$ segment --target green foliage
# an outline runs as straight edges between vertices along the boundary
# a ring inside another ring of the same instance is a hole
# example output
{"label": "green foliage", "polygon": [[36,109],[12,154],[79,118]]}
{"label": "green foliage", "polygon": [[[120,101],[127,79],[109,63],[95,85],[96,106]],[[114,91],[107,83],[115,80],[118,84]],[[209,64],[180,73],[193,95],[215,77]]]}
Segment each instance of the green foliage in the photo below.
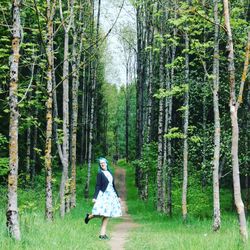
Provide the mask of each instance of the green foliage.
{"label": "green foliage", "polygon": [[138,166],[142,169],[147,172],[155,173],[157,164],[157,143],[153,142],[152,142],[148,144],[145,143],[143,146],[142,154],[141,159],[137,160],[134,160],[132,163],[133,166]]}
{"label": "green foliage", "polygon": [[0,150],[4,145],[5,147],[8,142],[7,137],[6,139],[6,135],[5,137],[4,135],[0,133]]}
{"label": "green foliage", "polygon": [[163,89],[159,89],[158,93],[153,95],[155,96],[153,97],[160,98],[158,99],[171,96],[178,96],[182,95],[186,92],[188,91],[188,86],[187,84],[183,84],[179,86],[174,86],[170,89],[172,90]]}
{"label": "green foliage", "polygon": [[4,176],[8,173],[9,169],[9,158],[5,157],[0,157],[0,176]]}
{"label": "green foliage", "polygon": [[185,137],[183,133],[178,130],[181,130],[177,127],[173,127],[169,129],[168,133],[163,136],[169,139],[184,139]]}

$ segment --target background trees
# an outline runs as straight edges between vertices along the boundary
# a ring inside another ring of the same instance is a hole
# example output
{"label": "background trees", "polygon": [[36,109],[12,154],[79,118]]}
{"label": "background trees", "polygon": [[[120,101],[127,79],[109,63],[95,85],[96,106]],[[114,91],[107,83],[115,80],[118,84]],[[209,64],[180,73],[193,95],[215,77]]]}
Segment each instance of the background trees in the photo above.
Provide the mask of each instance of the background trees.
{"label": "background trees", "polygon": [[[1,121],[0,136],[0,177],[3,184],[8,174],[8,159],[15,159],[8,155],[7,144],[9,131],[18,131],[19,153],[19,182],[21,188],[38,187],[40,177],[47,173],[47,217],[52,220],[52,203],[53,192],[57,194],[59,187],[57,182],[54,187],[52,173],[61,177],[61,215],[77,205],[76,192],[76,177],[80,168],[84,168],[85,197],[89,197],[89,185],[91,178],[91,165],[98,156],[109,156],[115,160],[122,157],[132,162],[136,173],[135,181],[140,198],[145,201],[153,201],[157,210],[170,216],[181,213],[181,206],[184,220],[188,219],[187,215],[203,217],[210,216],[214,203],[214,231],[220,228],[220,212],[219,189],[220,185],[224,204],[222,211],[229,210],[234,206],[232,200],[232,173],[239,173],[237,196],[242,191],[246,212],[249,208],[249,88],[242,88],[247,77],[248,59],[245,49],[248,40],[249,4],[244,1],[232,2],[228,10],[231,20],[231,35],[223,13],[226,8],[218,1],[166,1],[138,0],[131,2],[136,10],[137,33],[133,34],[128,26],[119,31],[124,53],[127,81],[119,88],[105,80],[105,35],[99,25],[99,18],[103,7],[101,1],[33,1],[28,0],[23,4],[20,16],[23,31],[20,41],[20,52],[18,92],[12,90],[13,86],[9,83],[8,72],[16,75],[12,69],[14,54],[10,57],[11,49],[10,33],[18,26],[12,25],[11,7],[8,1],[2,1],[3,16],[0,27],[0,117]],[[12,127],[13,123],[6,118],[16,110],[17,105],[20,114],[18,126]],[[235,46],[230,48],[230,55],[235,54],[234,59],[230,58],[232,84],[229,89],[228,62],[228,47],[233,41]],[[238,121],[239,133],[235,130],[232,137],[230,111],[235,129]],[[238,146],[238,150],[232,150],[233,162],[231,156],[231,146]],[[131,58],[136,55],[136,66]],[[241,93],[238,101],[235,93]],[[227,103],[231,97],[231,109]],[[245,65],[243,77],[242,72],[244,61]],[[243,212],[243,202],[239,203]]]}

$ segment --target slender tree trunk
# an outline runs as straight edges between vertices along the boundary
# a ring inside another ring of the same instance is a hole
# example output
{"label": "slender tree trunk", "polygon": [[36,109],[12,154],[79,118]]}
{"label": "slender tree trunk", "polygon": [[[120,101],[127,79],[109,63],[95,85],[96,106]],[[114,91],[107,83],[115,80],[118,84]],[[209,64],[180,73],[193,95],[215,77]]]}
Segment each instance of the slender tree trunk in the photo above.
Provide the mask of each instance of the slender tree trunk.
{"label": "slender tree trunk", "polygon": [[[80,126],[81,130],[81,134],[80,151],[80,164],[83,165],[84,161],[84,140],[86,140],[85,135],[85,116],[86,110],[85,105],[86,107],[85,102],[86,89],[85,76],[86,68],[85,65],[82,72],[82,80],[83,78],[82,86],[82,90],[81,107],[81,122]],[[84,57],[84,61],[85,62],[85,59]],[[84,63],[84,65],[86,64]]]}
{"label": "slender tree trunk", "polygon": [[50,0],[47,0],[47,45],[46,49],[48,65],[47,70],[47,93],[48,97],[46,104],[47,109],[46,116],[47,123],[46,128],[46,133],[45,156],[45,161],[46,183],[46,219],[50,221],[53,219],[53,215],[52,192],[52,165],[51,161],[52,133],[52,105],[53,101],[52,96],[52,73],[53,51],[53,19],[55,10],[56,0],[53,0],[52,7]]}
{"label": "slender tree trunk", "polygon": [[[151,132],[152,120],[152,100],[153,96],[152,96],[153,74],[153,41],[154,37],[153,20],[152,22],[153,16],[153,9],[154,7],[148,1],[147,5],[148,13],[146,13],[147,35],[147,47],[151,47],[150,48],[146,57],[147,61],[146,69],[147,87],[147,99],[146,120],[147,118],[146,127],[146,131],[145,135],[146,139],[146,146],[148,147],[152,140],[152,135],[151,137],[152,131]],[[142,200],[147,200],[148,198],[149,170],[150,166],[146,166],[146,168],[144,168],[143,175],[143,182],[142,197],[141,195]],[[147,153],[148,151],[150,149],[147,149]]]}
{"label": "slender tree trunk", "polygon": [[237,114],[239,105],[242,101],[242,96],[243,90],[248,68],[249,58],[250,36],[250,31],[248,34],[248,43],[246,53],[246,57],[243,74],[242,75],[241,86],[238,101],[236,100],[235,89],[235,76],[234,55],[234,51],[233,40],[230,21],[229,7],[228,0],[223,0],[224,8],[225,24],[228,37],[228,59],[229,65],[228,65],[230,88],[230,103],[229,101],[232,130],[232,140],[231,153],[232,159],[233,177],[234,199],[237,210],[239,216],[239,220],[240,232],[242,237],[244,241],[248,240],[247,224],[245,215],[244,206],[241,196],[240,176],[238,154],[238,146],[239,134],[238,119]]}
{"label": "slender tree trunk", "polygon": [[[163,148],[163,164],[164,172],[163,176],[164,190],[163,188],[164,194],[167,190],[168,184],[168,173],[169,175],[168,166],[168,140],[165,136],[163,139],[164,150]],[[164,134],[167,134],[169,128],[169,124],[168,120],[169,116],[168,117],[169,111],[169,99],[167,96],[164,100]],[[169,69],[166,69],[166,81],[165,79],[166,84],[165,88],[168,90],[170,90],[169,85],[170,87],[170,74]],[[164,206],[164,212],[167,213],[167,201],[168,200],[164,199],[164,203],[163,208]],[[168,60],[169,62],[169,59]]]}
{"label": "slender tree trunk", "polygon": [[[140,159],[141,157],[142,145],[142,123],[143,125],[142,114],[143,110],[142,109],[143,105],[142,90],[142,71],[143,73],[142,66],[142,53],[143,48],[142,35],[143,31],[142,30],[142,7],[138,6],[136,11],[137,29],[137,70],[136,91],[136,159]],[[137,164],[135,171],[135,182],[138,189],[139,191],[140,189],[140,180],[141,170],[139,165]]]}
{"label": "slender tree trunk", "polygon": [[213,200],[214,204],[213,225],[213,230],[217,232],[220,228],[221,221],[220,216],[220,207],[219,184],[219,171],[220,149],[220,125],[219,102],[218,92],[219,88],[219,29],[218,6],[218,0],[214,0],[214,17],[215,25],[214,42],[214,46],[213,69],[213,93],[214,115],[214,146],[213,169]]}
{"label": "slender tree trunk", "polygon": [[63,126],[63,156],[64,160],[63,171],[61,180],[60,191],[60,213],[61,217],[64,217],[66,208],[65,205],[66,200],[65,199],[65,189],[68,181],[69,153],[69,103],[68,105],[69,99],[69,85],[68,76],[69,72],[68,51],[69,35],[67,31],[65,32],[64,43],[64,54],[63,75]]}
{"label": "slender tree trunk", "polygon": [[129,78],[129,58],[127,59],[126,68],[126,83],[125,100],[125,133],[125,146],[126,162],[128,162],[129,152]]}
{"label": "slender tree trunk", "polygon": [[13,0],[12,4],[13,10],[13,19],[12,42],[12,55],[10,63],[10,79],[9,96],[10,112],[9,135],[9,164],[8,187],[8,205],[6,214],[7,220],[7,228],[10,235],[12,237],[16,240],[21,240],[21,235],[19,226],[18,215],[17,189],[18,175],[18,120],[19,116],[18,107],[18,73],[19,61],[20,53],[19,55],[20,45],[21,31],[20,8],[21,0]]}
{"label": "slender tree trunk", "polygon": [[[168,166],[167,173],[167,206],[166,211],[168,215],[172,216],[172,142],[170,137],[167,141],[167,162]],[[171,128],[172,124],[172,107],[173,105],[172,96],[169,96],[168,99],[168,127]],[[174,79],[175,71],[173,66],[170,73],[169,89],[171,89],[174,83]],[[174,43],[171,47],[171,63],[173,64],[174,61],[176,56],[176,46]],[[176,21],[177,17],[177,11],[178,7],[177,5],[177,1],[175,0],[174,3],[174,18]],[[176,39],[177,31],[176,27],[173,30],[173,35],[174,39]]]}
{"label": "slender tree trunk", "polygon": [[69,164],[69,76],[68,78],[69,72],[69,32],[71,28],[73,16],[74,6],[74,0],[70,0],[70,15],[68,24],[66,26],[64,17],[63,17],[61,0],[60,1],[60,10],[61,18],[63,23],[64,31],[64,51],[63,74],[63,151],[63,157],[64,161],[60,187],[60,214],[62,218],[66,214],[64,213],[69,211],[69,182],[68,178]]}
{"label": "slender tree trunk", "polygon": [[[58,130],[57,118],[58,120],[58,110],[57,93],[57,88],[55,71],[54,58],[53,56],[52,65],[52,77],[53,91],[52,96],[53,94],[53,116],[54,120],[53,125],[53,130],[54,136],[56,143],[58,152],[62,165],[64,165],[64,159],[63,154],[62,147],[59,140],[58,135],[57,128]],[[52,49],[54,52],[54,47],[52,43]]]}
{"label": "slender tree trunk", "polygon": [[187,51],[185,54],[185,84],[187,84],[187,89],[185,93],[185,100],[184,105],[185,109],[184,118],[184,138],[183,159],[183,181],[182,200],[182,212],[183,220],[186,221],[187,219],[187,199],[188,179],[188,133],[189,113],[189,51],[188,53],[189,47],[189,37],[187,33],[185,33],[185,48]]}
{"label": "slender tree trunk", "polygon": [[26,137],[27,139],[26,143],[27,147],[26,158],[26,179],[28,185],[28,181],[29,182],[31,178],[30,179],[31,175],[31,129],[30,125],[28,125],[27,132],[27,137]]}
{"label": "slender tree trunk", "polygon": [[74,25],[73,30],[74,30],[73,43],[73,50],[72,55],[73,59],[72,68],[73,73],[72,88],[72,107],[73,111],[72,120],[72,141],[71,145],[72,149],[71,160],[71,192],[70,190],[71,195],[71,199],[70,203],[71,207],[75,207],[76,205],[76,157],[77,137],[78,105],[78,99],[79,77],[79,70],[76,69],[79,68],[80,64],[81,55],[82,51],[82,47],[83,33],[79,36],[80,39],[79,44],[79,50],[77,50],[77,38],[78,36],[75,22],[74,21]]}
{"label": "slender tree trunk", "polygon": [[[88,166],[87,179],[85,187],[85,198],[88,198],[89,196],[89,189],[91,173],[92,150],[93,138],[94,119],[95,107],[95,100],[96,94],[95,96],[97,77],[97,71],[98,55],[96,55],[93,68],[93,80],[91,92],[93,92],[91,94],[90,123],[89,137],[88,148]],[[96,44],[96,53],[98,53],[99,45],[98,41],[99,39],[99,32],[100,18],[100,14],[101,0],[98,0],[98,4],[97,23]]]}
{"label": "slender tree trunk", "polygon": [[[206,90],[207,92],[206,83],[206,73],[204,76],[204,81],[202,82],[203,86],[203,93],[202,110],[202,123],[203,137],[202,148],[202,175],[201,177],[202,191],[204,191],[206,184],[206,154],[207,144],[206,140],[207,134],[207,128],[206,124],[207,120],[207,111]],[[206,67],[205,65],[204,67]]]}
{"label": "slender tree trunk", "polygon": [[[163,149],[164,151],[163,142],[163,114],[164,100],[162,97],[159,101],[159,109],[158,130],[158,153],[157,174],[157,211],[162,212],[164,209],[165,191],[163,185],[164,176],[163,165]],[[165,50],[161,49],[160,56],[160,88],[162,89],[164,85],[164,65],[164,61],[163,57],[164,55],[163,51]]]}
{"label": "slender tree trunk", "polygon": [[[35,183],[36,170],[37,168],[37,145],[38,131],[37,126],[34,126],[33,137],[33,144],[32,159],[31,176],[31,181],[33,187]],[[35,111],[35,119],[38,119],[38,109],[36,106]]]}

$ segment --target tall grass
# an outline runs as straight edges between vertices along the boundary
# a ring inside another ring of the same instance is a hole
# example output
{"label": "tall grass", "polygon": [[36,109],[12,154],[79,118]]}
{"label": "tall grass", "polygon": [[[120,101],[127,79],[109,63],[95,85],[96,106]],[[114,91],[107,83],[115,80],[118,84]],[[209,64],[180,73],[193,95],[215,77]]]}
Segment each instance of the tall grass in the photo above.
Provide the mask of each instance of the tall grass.
{"label": "tall grass", "polygon": [[[153,250],[218,250],[233,250],[250,249],[250,245],[243,244],[240,237],[236,212],[232,213],[226,212],[222,213],[222,226],[220,231],[216,233],[212,231],[212,209],[210,219],[205,211],[205,217],[191,215],[186,224],[183,224],[181,216],[181,210],[175,207],[175,212],[172,218],[171,218],[164,214],[160,214],[156,212],[155,201],[151,199],[147,202],[140,201],[137,196],[137,191],[134,184],[134,169],[127,165],[126,170],[127,176],[126,180],[127,184],[128,211],[131,215],[135,222],[139,224],[138,228],[133,229],[129,236],[129,240],[126,245],[126,250],[142,249]],[[202,207],[205,204],[201,204]]]}
{"label": "tall grass", "polygon": [[[92,195],[94,191],[95,177],[97,166],[93,166],[90,190],[90,199],[86,200],[83,197],[84,187],[86,176],[86,169],[78,169],[77,190],[77,206],[68,213],[63,220],[59,215],[59,199],[58,195],[60,179],[59,174],[55,177],[53,186],[54,192],[53,196],[54,200],[55,217],[53,222],[47,222],[44,218],[45,197],[43,185],[44,181],[42,176],[38,177],[42,180],[38,181],[35,189],[28,188],[24,189],[19,188],[18,194],[20,213],[19,217],[20,221],[21,234],[22,238],[20,242],[17,242],[13,240],[7,235],[5,211],[6,207],[6,188],[1,187],[1,194],[4,194],[0,208],[0,250],[18,250],[22,249],[37,250],[50,250],[61,249],[59,250],[84,249],[109,249],[107,243],[98,239],[101,221],[100,219],[92,219],[87,226],[84,222],[84,219],[86,212],[90,212],[92,208]],[[108,227],[108,234],[111,231],[113,226],[116,221],[114,220]]]}

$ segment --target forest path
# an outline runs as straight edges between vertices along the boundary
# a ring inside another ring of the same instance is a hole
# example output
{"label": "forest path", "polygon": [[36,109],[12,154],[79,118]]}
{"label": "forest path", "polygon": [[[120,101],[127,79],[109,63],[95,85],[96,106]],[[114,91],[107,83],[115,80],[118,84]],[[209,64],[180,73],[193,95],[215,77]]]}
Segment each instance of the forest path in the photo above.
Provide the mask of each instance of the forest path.
{"label": "forest path", "polygon": [[111,238],[109,242],[108,243],[112,250],[120,250],[124,249],[125,244],[128,239],[129,231],[133,228],[134,228],[140,225],[134,223],[131,217],[127,212],[126,197],[126,181],[125,183],[126,177],[126,173],[125,169],[124,169],[117,167],[115,169],[115,181],[116,187],[121,199],[122,211],[122,217],[123,221],[115,226],[112,233],[111,234]]}

